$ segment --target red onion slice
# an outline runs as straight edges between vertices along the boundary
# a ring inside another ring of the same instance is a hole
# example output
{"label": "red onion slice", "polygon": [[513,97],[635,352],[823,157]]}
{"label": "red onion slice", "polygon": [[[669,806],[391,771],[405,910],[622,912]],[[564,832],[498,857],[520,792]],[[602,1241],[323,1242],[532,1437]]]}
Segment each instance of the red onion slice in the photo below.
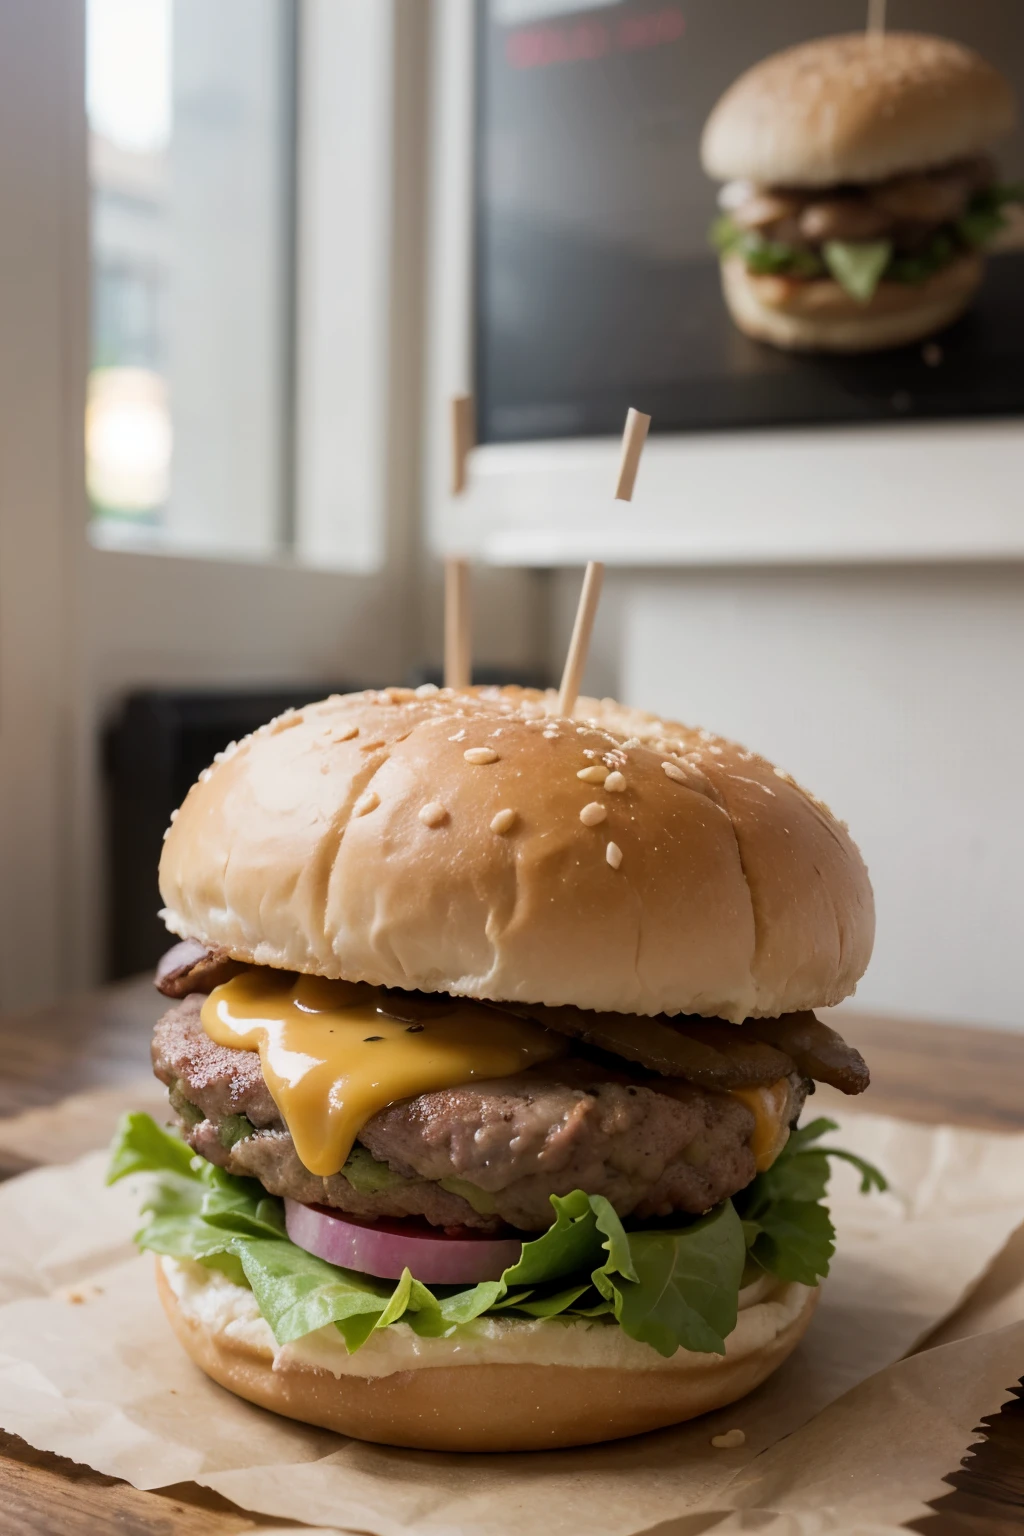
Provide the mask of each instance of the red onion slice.
{"label": "red onion slice", "polygon": [[482,1235],[455,1236],[407,1231],[401,1223],[359,1223],[329,1211],[285,1199],[286,1228],[289,1238],[298,1246],[332,1264],[383,1279],[398,1279],[407,1267],[414,1278],[426,1284],[460,1284],[499,1279],[505,1269],[520,1261],[523,1244],[515,1239],[498,1239]]}

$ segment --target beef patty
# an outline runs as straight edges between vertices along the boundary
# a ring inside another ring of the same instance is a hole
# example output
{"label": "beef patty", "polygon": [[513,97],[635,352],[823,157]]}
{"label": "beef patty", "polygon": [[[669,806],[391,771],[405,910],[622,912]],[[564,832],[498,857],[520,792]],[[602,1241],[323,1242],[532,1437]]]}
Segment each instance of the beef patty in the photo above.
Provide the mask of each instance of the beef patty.
{"label": "beef patty", "polygon": [[[747,1185],[756,1173],[750,1143],[755,1117],[739,1099],[682,1082],[617,1071],[576,1055],[504,1079],[465,1084],[390,1105],[367,1122],[358,1136],[363,1152],[346,1164],[346,1173],[322,1178],[304,1168],[263,1078],[257,1052],[220,1047],[207,1037],[199,1020],[204,994],[192,994],[162,1017],[155,1029],[152,1049],[155,1074],[167,1084],[185,1136],[197,1152],[235,1174],[256,1177],[272,1194],[330,1206],[360,1218],[421,1216],[435,1226],[496,1230],[505,1224],[527,1231],[544,1230],[551,1222],[550,1196],[578,1188],[607,1197],[620,1216],[663,1217],[678,1211],[698,1215]],[[791,1078],[789,1121],[798,1117],[808,1084]]]}

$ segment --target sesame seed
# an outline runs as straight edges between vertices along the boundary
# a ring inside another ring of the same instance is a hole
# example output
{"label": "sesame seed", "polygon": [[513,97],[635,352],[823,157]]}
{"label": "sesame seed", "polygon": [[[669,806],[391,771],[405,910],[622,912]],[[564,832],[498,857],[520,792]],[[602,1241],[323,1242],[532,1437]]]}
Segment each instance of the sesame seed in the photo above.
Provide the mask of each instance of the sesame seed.
{"label": "sesame seed", "polygon": [[367,790],[355,802],[353,809],[356,816],[362,816],[376,809],[380,804],[380,797],[374,790]]}
{"label": "sesame seed", "polygon": [[590,802],[582,808],[579,814],[580,821],[588,827],[598,825],[607,818],[607,810],[603,805],[597,802]]}
{"label": "sesame seed", "polygon": [[497,812],[490,822],[490,829],[497,834],[504,834],[511,830],[517,819],[517,812],[509,807]]}
{"label": "sesame seed", "polygon": [[169,819],[172,824],[176,820],[179,813],[179,810],[176,808],[171,811]]}
{"label": "sesame seed", "polygon": [[447,739],[451,742],[459,742],[465,740],[466,733],[465,728],[462,728]]}
{"label": "sesame seed", "polygon": [[626,780],[622,773],[616,770],[609,773],[604,782],[604,786],[605,790],[615,793],[622,793],[626,788]]}
{"label": "sesame seed", "polygon": [[676,765],[670,762],[664,761],[661,766],[667,777],[676,782],[686,784],[688,780],[686,773]]}
{"label": "sesame seed", "polygon": [[620,867],[622,860],[622,852],[618,845],[614,842],[609,842],[606,847],[606,861],[611,868],[616,870]]}
{"label": "sesame seed", "polygon": [[431,801],[421,807],[418,814],[420,821],[425,825],[432,828],[440,825],[448,818],[448,812],[444,805],[436,801]]}
{"label": "sesame seed", "polygon": [[430,697],[436,694],[440,691],[438,685],[433,683],[426,683],[417,687],[415,691],[416,697],[423,699]]}
{"label": "sesame seed", "polygon": [[407,703],[416,697],[415,692],[412,688],[405,687],[390,686],[386,691],[393,703]]}
{"label": "sesame seed", "polygon": [[377,750],[385,746],[384,739],[376,738],[369,741],[362,743],[360,750],[366,752]]}
{"label": "sesame seed", "polygon": [[466,749],[463,755],[466,762],[476,765],[485,765],[490,764],[498,760],[499,756],[498,752],[491,748],[485,747],[475,747]]}
{"label": "sesame seed", "polygon": [[608,768],[595,764],[577,771],[577,778],[588,783],[597,784],[604,784],[608,776]]}
{"label": "sesame seed", "polygon": [[792,782],[792,776],[786,771],[780,768],[776,767],[773,770],[775,776],[786,782]]}
{"label": "sesame seed", "polygon": [[558,739],[559,733],[557,729],[553,730],[545,729],[542,733],[543,739],[552,740]]}
{"label": "sesame seed", "polygon": [[270,734],[275,735],[302,723],[303,717],[302,712],[288,711],[271,722]]}

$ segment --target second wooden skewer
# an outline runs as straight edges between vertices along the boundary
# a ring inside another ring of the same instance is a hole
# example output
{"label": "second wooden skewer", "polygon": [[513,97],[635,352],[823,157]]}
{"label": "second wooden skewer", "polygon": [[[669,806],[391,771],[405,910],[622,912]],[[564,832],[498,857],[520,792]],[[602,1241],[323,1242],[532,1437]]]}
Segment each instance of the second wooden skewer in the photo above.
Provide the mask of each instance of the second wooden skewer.
{"label": "second wooden skewer", "polygon": [[[603,562],[591,561],[587,566],[559,692],[558,713],[564,717],[571,717],[580,692],[603,583],[604,567]],[[628,501],[632,499],[638,468],[651,420],[650,416],[630,408],[627,414],[615,491],[615,499]]]}
{"label": "second wooden skewer", "polygon": [[[453,555],[445,560],[444,626],[444,683],[446,687],[460,689],[470,687],[472,670],[471,655],[470,582],[469,561]],[[451,439],[451,493],[454,498],[464,493],[467,483],[467,459],[476,439],[473,400],[469,394],[452,397],[450,411]]]}

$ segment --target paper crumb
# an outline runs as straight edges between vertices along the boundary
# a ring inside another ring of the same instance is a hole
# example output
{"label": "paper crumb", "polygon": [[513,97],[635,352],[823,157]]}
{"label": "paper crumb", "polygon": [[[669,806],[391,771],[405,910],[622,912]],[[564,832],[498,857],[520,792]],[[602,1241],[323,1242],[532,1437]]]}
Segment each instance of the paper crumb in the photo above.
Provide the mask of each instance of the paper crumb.
{"label": "paper crumb", "polygon": [[85,1287],[75,1288],[66,1292],[64,1298],[69,1304],[78,1305],[85,1304],[90,1296],[98,1297],[103,1295],[103,1288],[96,1284],[91,1284]]}
{"label": "paper crumb", "polygon": [[713,1436],[710,1443],[713,1447],[721,1449],[729,1449],[738,1448],[744,1445],[746,1440],[745,1432],[737,1427],[722,1434]]}

